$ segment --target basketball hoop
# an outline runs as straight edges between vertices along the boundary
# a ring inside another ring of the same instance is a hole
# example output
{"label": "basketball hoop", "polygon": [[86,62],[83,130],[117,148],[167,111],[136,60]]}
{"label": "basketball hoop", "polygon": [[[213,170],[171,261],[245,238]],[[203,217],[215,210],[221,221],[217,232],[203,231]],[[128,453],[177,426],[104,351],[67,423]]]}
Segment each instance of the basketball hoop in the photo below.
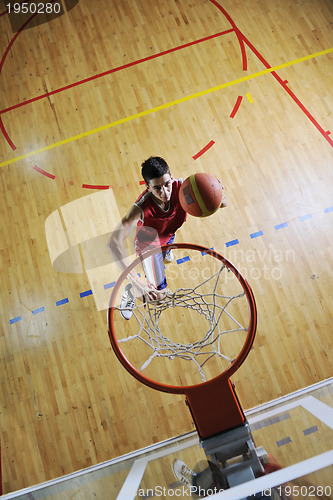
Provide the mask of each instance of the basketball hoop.
{"label": "basketball hoop", "polygon": [[108,313],[108,325],[111,344],[119,360],[130,374],[143,384],[160,391],[185,395],[200,437],[204,439],[245,423],[245,418],[230,378],[244,362],[252,346],[256,331],[257,315],[254,297],[249,285],[232,263],[214,250],[192,244],[172,244],[144,252],[143,258],[149,258],[157,252],[172,250],[176,257],[174,262],[167,265],[166,274],[169,288],[164,300],[142,301],[136,298],[131,321],[125,321],[121,318],[119,304],[122,290],[131,271],[142,273],[141,262],[143,256],[137,257],[121,275],[113,288]]}

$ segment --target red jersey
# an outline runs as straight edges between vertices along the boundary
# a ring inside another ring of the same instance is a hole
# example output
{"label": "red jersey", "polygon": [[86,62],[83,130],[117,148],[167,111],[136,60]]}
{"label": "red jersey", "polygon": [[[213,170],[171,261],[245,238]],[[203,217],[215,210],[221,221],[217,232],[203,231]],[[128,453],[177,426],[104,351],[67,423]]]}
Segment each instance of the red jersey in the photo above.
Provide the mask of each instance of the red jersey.
{"label": "red jersey", "polygon": [[172,183],[172,191],[170,201],[169,209],[165,210],[158,204],[151,193],[146,189],[134,203],[141,211],[141,216],[137,226],[135,240],[135,245],[137,253],[141,253],[148,245],[165,245],[185,221],[187,215],[180,203],[179,198],[179,190],[183,180],[181,179],[174,179]]}

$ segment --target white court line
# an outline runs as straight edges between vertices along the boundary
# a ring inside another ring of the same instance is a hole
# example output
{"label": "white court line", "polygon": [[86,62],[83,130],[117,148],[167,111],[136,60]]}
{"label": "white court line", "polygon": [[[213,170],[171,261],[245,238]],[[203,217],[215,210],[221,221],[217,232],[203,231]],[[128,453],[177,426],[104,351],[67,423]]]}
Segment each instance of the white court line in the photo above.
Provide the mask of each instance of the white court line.
{"label": "white court line", "polygon": [[287,404],[286,404],[276,409],[268,411],[257,416],[252,416],[254,417],[249,416],[248,421],[250,425],[265,420],[269,419],[273,417],[282,413],[285,413],[291,410],[300,406],[302,406],[302,403],[303,399]]}
{"label": "white court line", "polygon": [[[333,464],[333,452],[332,450],[295,464],[262,477],[252,480],[229,489],[212,495],[208,498],[219,499],[238,500],[256,493],[266,491],[272,488],[317,471]],[[134,464],[116,500],[129,500],[134,499],[136,495],[147,464],[149,460],[141,459]]]}
{"label": "white court line", "polygon": [[147,465],[150,461],[158,459],[191,447],[199,444],[199,439],[197,435],[188,442],[181,443],[178,445],[170,447],[170,449],[166,451],[162,449],[158,451],[152,456],[148,457],[144,457],[135,461],[119,493],[116,500],[127,500],[134,499],[140,486],[141,481],[145,471]]}
{"label": "white court line", "polygon": [[269,411],[257,416],[249,416],[248,421],[250,425],[270,418],[279,414],[287,412],[291,410],[300,406],[309,412],[330,428],[333,429],[333,409],[324,403],[312,396],[308,396],[294,402],[284,405],[276,409]]}
{"label": "white court line", "polygon": [[247,482],[234,487],[223,492],[214,494],[209,497],[211,499],[218,499],[239,500],[258,492],[263,492],[272,488],[293,480],[316,471],[329,466],[333,464],[333,452],[332,450],[295,464],[267,475]]}
{"label": "white court line", "polygon": [[302,406],[309,412],[323,423],[327,425],[331,429],[333,430],[333,409],[321,401],[312,396],[309,396],[302,401]]}
{"label": "white court line", "polygon": [[[166,441],[155,444],[148,447],[88,468],[62,477],[14,492],[3,495],[1,498],[8,500],[16,498],[20,495],[32,493],[37,493],[56,486],[66,489],[70,489],[72,480],[79,480],[83,484],[90,474],[97,472],[101,472],[109,467],[149,452],[156,450],[153,456],[138,458],[135,462],[141,462],[136,470],[137,474],[143,465],[156,458],[170,454],[189,447],[198,444],[199,440],[196,431],[192,432],[177,438],[172,438]],[[332,383],[333,377],[317,384],[282,397],[260,406],[246,411],[245,414],[249,423],[254,423],[259,422],[297,407],[301,406],[325,424],[332,429],[333,422],[332,415],[332,410],[329,406],[312,396],[308,396],[298,400],[281,406],[281,400],[285,401],[289,401],[293,398],[312,391]],[[251,414],[258,412],[262,408],[273,408],[279,404],[279,409],[270,410],[258,416],[251,417]],[[183,441],[178,446],[171,446],[167,452],[163,451],[163,448],[172,444],[175,439]],[[187,440],[191,436],[190,442]],[[128,496],[125,500],[129,500]]]}
{"label": "white court line", "polygon": [[[333,409],[324,403],[312,396],[306,397],[284,405],[276,409],[268,411],[258,416],[248,417],[248,421],[250,425],[270,418],[279,414],[287,412],[298,407],[302,407],[313,415],[333,430]],[[193,444],[189,443],[184,443],[174,447],[166,452],[162,450],[157,451],[154,455],[147,458],[138,459],[133,465],[116,500],[128,500],[135,497],[139,487],[148,462],[193,446],[198,443],[198,438],[194,437]],[[326,457],[326,453],[317,457],[313,457],[305,461],[288,467],[276,472],[282,473],[278,477],[282,475],[283,479],[270,487],[275,486],[288,481],[288,479],[283,472],[290,470],[292,474],[296,473],[300,475],[292,478],[294,479],[307,473],[301,468],[308,462],[310,467],[322,468],[326,465],[318,466],[317,459],[322,456]],[[265,475],[265,478],[259,478],[254,481],[263,480],[269,477]],[[242,498],[233,496],[227,498]],[[261,487],[261,482],[258,487],[259,491]],[[271,482],[272,473],[269,476]],[[330,465],[333,461],[331,456],[331,461]],[[228,490],[229,494],[232,491]]]}
{"label": "white court line", "polygon": [[148,459],[141,459],[134,462],[134,463],[117,497],[117,500],[127,500],[135,498],[138,490],[148,462]]}
{"label": "white court line", "polygon": [[295,398],[301,399],[302,394],[304,397],[310,394],[308,393],[314,392],[327,386],[333,384],[333,377],[331,377],[322,381],[309,386],[302,389],[298,389],[298,390],[288,394],[284,396],[281,396],[268,402],[262,404],[256,407],[254,407],[245,411],[246,416],[258,413],[260,411],[268,410],[270,408],[275,408],[284,404],[289,401],[295,400]]}

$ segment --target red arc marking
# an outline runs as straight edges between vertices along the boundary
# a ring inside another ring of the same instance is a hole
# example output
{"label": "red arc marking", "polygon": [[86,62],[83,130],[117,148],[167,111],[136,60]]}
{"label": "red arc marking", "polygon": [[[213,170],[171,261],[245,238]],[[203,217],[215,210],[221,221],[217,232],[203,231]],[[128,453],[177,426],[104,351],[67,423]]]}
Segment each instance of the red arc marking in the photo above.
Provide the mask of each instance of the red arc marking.
{"label": "red arc marking", "polygon": [[233,109],[233,110],[230,115],[230,118],[234,118],[234,117],[238,110],[242,101],[243,97],[244,96],[238,96],[237,100]]}
{"label": "red arc marking", "polygon": [[82,188],[89,189],[101,190],[105,190],[109,189],[109,186],[105,185],[92,185],[84,184],[83,183]]}
{"label": "red arc marking", "polygon": [[212,140],[202,149],[196,154],[193,157],[194,161],[202,155],[216,143]]}
{"label": "red arc marking", "polygon": [[35,170],[45,176],[53,180],[55,179],[55,175],[51,174],[47,172],[35,165],[33,168]]}

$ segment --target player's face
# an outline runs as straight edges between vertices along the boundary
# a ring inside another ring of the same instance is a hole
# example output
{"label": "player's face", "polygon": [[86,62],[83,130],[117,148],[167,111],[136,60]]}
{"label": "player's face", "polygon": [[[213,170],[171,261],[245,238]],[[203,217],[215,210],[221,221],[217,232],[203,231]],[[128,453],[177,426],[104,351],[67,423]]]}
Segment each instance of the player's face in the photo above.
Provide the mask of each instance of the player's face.
{"label": "player's face", "polygon": [[154,196],[158,201],[165,203],[169,201],[171,197],[172,189],[172,176],[169,174],[164,174],[163,176],[156,178],[150,180],[148,187],[148,189]]}

